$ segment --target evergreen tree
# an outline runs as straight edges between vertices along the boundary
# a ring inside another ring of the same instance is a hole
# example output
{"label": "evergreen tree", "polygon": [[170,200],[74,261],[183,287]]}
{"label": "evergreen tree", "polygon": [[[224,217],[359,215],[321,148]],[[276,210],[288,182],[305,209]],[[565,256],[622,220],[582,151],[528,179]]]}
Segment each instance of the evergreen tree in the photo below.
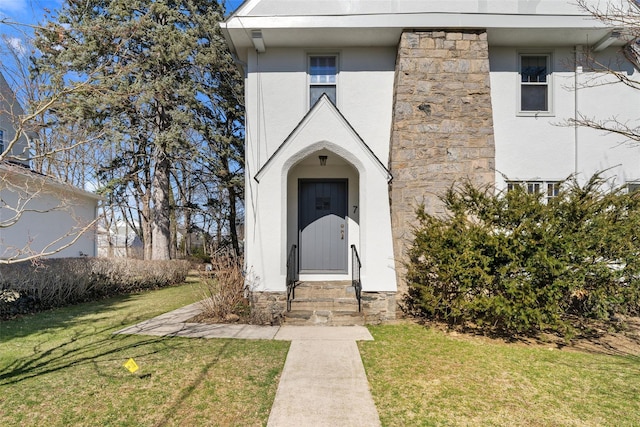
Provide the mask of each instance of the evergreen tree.
{"label": "evergreen tree", "polygon": [[[68,0],[55,19],[37,32],[36,45],[42,54],[34,60],[34,72],[47,75],[49,83],[58,92],[78,80],[86,81],[86,90],[69,94],[66,108],[55,112],[61,122],[81,121],[102,130],[102,143],[117,147],[116,154],[103,169],[104,176],[109,178],[107,190],[128,197],[125,188],[132,189],[141,221],[140,229],[145,246],[145,258],[168,259],[171,254],[171,209],[171,177],[172,165],[176,159],[192,158],[199,149],[187,135],[194,128],[201,132],[206,142],[210,133],[216,134],[221,127],[210,128],[210,119],[202,118],[204,99],[213,98],[202,90],[216,89],[217,84],[203,85],[221,75],[203,69],[217,69],[220,57],[225,61],[222,68],[229,67],[228,53],[224,53],[218,27],[223,10],[218,2],[206,0]],[[236,127],[240,117],[233,108],[232,119]],[[119,203],[130,203],[121,199]]]}

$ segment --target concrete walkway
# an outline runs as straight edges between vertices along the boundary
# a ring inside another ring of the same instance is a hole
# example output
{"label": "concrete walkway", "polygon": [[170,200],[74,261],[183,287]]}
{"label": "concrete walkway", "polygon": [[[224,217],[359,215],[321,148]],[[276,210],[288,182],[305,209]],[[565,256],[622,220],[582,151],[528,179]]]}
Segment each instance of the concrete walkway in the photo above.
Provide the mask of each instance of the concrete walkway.
{"label": "concrete walkway", "polygon": [[115,332],[115,334],[131,334],[161,336],[173,336],[199,338],[227,338],[250,339],[273,339],[280,328],[276,326],[262,326],[239,324],[220,324],[186,323],[190,319],[198,315],[202,310],[200,303],[195,303]]}
{"label": "concrete walkway", "polygon": [[282,326],[274,339],[292,340],[268,422],[268,427],[303,426],[380,426],[378,414],[373,401],[357,345],[355,340],[373,340],[368,330],[361,326],[328,327],[316,326]]}
{"label": "concrete walkway", "polygon": [[370,391],[356,341],[373,339],[368,330],[361,326],[328,327],[316,326],[265,326],[230,324],[212,324],[186,323],[189,319],[200,313],[200,304],[196,303],[115,332],[117,334],[131,334],[209,338],[271,339],[291,341],[290,347],[268,421],[268,427],[309,426],[381,426],[380,421]]}

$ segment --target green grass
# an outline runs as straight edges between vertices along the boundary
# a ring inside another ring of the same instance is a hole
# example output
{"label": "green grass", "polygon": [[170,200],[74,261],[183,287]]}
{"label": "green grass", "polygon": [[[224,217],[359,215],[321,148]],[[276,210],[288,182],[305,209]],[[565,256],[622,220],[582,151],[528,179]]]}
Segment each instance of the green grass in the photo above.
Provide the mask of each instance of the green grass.
{"label": "green grass", "polygon": [[383,426],[640,426],[640,358],[591,354],[520,344],[508,344],[486,339],[452,335],[413,324],[370,326],[375,342],[359,342],[360,351]]}
{"label": "green grass", "polygon": [[[289,345],[287,342],[210,339],[169,338],[125,335],[112,335],[114,331],[198,300],[202,294],[196,285],[192,284],[68,307],[0,323],[0,425],[5,426],[104,426],[265,425]],[[133,375],[122,366],[130,358],[134,358],[141,369]]]}

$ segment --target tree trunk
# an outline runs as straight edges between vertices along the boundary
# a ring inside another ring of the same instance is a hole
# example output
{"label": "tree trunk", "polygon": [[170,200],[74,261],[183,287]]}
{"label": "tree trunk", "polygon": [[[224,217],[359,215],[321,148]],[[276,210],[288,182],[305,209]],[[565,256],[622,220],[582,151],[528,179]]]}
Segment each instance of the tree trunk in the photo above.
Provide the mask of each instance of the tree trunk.
{"label": "tree trunk", "polygon": [[169,210],[170,232],[170,258],[173,259],[177,258],[178,250],[178,237],[179,239],[178,228],[176,210],[175,206],[176,206],[174,193],[170,184],[169,187]]}
{"label": "tree trunk", "polygon": [[237,231],[237,227],[236,220],[237,222],[236,201],[236,188],[232,185],[228,187],[229,207],[229,215],[228,217],[230,234],[232,246],[236,257],[240,256],[240,250]]}
{"label": "tree trunk", "polygon": [[190,256],[192,253],[192,233],[191,214],[190,209],[186,209],[184,217],[185,227],[185,234],[184,249],[183,256]]}
{"label": "tree trunk", "polygon": [[148,194],[144,194],[143,197],[142,215],[140,217],[140,221],[141,235],[143,242],[143,259],[148,260],[152,259],[152,244],[153,240],[152,229],[152,217],[150,203],[150,198]]}
{"label": "tree trunk", "polygon": [[169,189],[170,162],[164,151],[156,147],[156,167],[154,172],[152,188],[153,208],[152,235],[152,260],[166,260],[170,259],[170,222]]}

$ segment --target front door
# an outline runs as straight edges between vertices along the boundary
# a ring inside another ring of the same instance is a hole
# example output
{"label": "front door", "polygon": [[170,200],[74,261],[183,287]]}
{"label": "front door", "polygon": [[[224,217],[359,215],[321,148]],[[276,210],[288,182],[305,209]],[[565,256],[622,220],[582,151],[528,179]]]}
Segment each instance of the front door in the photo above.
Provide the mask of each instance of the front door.
{"label": "front door", "polygon": [[299,259],[300,273],[347,273],[347,230],[346,225],[347,203],[347,180],[299,180]]}

